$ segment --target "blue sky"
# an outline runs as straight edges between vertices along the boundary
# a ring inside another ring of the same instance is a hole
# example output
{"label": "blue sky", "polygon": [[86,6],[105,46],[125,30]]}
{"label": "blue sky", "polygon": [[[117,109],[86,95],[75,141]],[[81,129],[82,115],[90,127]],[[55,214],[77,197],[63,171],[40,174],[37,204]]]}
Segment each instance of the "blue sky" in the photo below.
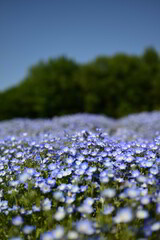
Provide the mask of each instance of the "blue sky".
{"label": "blue sky", "polygon": [[19,83],[27,74],[28,68],[39,61],[64,55],[78,62],[86,62],[93,59],[99,55],[112,55],[118,52],[124,52],[130,54],[142,54],[145,48],[151,46],[160,52],[160,0],[80,0],[0,0],[0,91]]}

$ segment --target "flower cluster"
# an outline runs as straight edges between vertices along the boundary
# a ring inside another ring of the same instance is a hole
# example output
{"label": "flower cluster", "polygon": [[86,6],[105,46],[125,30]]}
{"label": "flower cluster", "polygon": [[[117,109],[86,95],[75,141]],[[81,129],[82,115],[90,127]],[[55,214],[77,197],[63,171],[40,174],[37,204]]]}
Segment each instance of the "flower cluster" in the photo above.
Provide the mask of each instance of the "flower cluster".
{"label": "flower cluster", "polygon": [[1,225],[0,238],[5,239],[39,239],[43,240],[66,239],[114,239],[115,234],[118,239],[125,235],[127,239],[144,239],[151,240],[157,238],[160,233],[160,121],[156,120],[160,117],[160,112],[132,115],[116,121],[103,116],[84,114],[80,114],[44,120],[17,119],[0,123],[0,219]]}

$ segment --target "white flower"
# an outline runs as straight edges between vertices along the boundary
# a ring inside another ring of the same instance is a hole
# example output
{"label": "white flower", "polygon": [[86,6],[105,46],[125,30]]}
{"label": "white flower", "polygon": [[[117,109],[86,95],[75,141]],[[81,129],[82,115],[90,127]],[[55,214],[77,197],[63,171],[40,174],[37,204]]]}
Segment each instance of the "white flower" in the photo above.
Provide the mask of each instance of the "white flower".
{"label": "white flower", "polygon": [[103,214],[106,215],[110,214],[114,211],[115,207],[110,204],[109,205],[104,207],[104,209]]}
{"label": "white flower", "polygon": [[81,220],[77,223],[76,228],[78,232],[85,234],[90,235],[94,233],[94,228],[93,230],[92,223],[90,221],[86,219],[87,220]]}
{"label": "white flower", "polygon": [[105,189],[102,193],[102,196],[108,198],[113,198],[115,195],[116,194],[116,190],[111,188],[107,188],[109,189]]}
{"label": "white flower", "polygon": [[53,240],[54,239],[53,234],[52,232],[46,232],[42,234],[40,239],[43,240]]}
{"label": "white flower", "polygon": [[149,216],[148,211],[141,209],[136,212],[136,217],[140,219],[144,219],[148,217]]}
{"label": "white flower", "polygon": [[91,214],[93,211],[92,205],[91,207],[90,205],[86,204],[83,203],[79,208],[78,206],[78,211],[85,214]]}
{"label": "white flower", "polygon": [[141,204],[146,205],[150,203],[150,199],[149,196],[144,196],[140,199],[141,203]]}
{"label": "white flower", "polygon": [[44,211],[50,210],[51,208],[51,200],[50,200],[47,198],[43,201],[42,206]]}
{"label": "white flower", "polygon": [[73,240],[78,238],[78,233],[75,231],[69,231],[67,235],[68,239],[69,239]]}
{"label": "white flower", "polygon": [[58,221],[63,220],[61,219],[65,219],[64,218],[66,214],[66,213],[63,207],[59,207],[57,212],[55,213],[54,218]]}
{"label": "white flower", "polygon": [[23,172],[19,177],[19,181],[22,183],[26,182],[30,177],[30,174],[26,172]]}
{"label": "white flower", "polygon": [[155,223],[151,226],[151,230],[153,231],[157,231],[160,230],[160,221]]}
{"label": "white flower", "polygon": [[139,196],[140,192],[138,189],[134,188],[129,188],[128,187],[127,192],[128,197],[133,198],[135,198]]}
{"label": "white flower", "polygon": [[84,204],[87,204],[91,206],[94,202],[94,199],[90,197],[89,197],[84,200]]}
{"label": "white flower", "polygon": [[52,231],[53,237],[53,239],[61,239],[64,235],[64,228],[61,226],[57,226],[55,230]]}
{"label": "white flower", "polygon": [[54,191],[53,197],[57,200],[61,200],[63,197],[64,196],[62,192],[60,191],[56,191],[55,193]]}
{"label": "white flower", "polygon": [[34,229],[34,226],[31,226],[27,225],[23,228],[23,232],[26,234],[30,234]]}
{"label": "white flower", "polygon": [[119,210],[115,218],[114,219],[115,223],[123,223],[121,222],[125,223],[130,222],[133,218],[132,209],[128,207],[124,208],[123,208]]}

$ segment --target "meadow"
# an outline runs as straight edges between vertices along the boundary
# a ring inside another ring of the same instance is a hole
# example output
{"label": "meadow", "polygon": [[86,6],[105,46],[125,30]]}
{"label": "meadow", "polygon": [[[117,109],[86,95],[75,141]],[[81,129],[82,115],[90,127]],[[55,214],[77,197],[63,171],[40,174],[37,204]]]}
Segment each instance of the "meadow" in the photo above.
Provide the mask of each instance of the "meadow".
{"label": "meadow", "polygon": [[82,114],[68,115],[61,117],[55,117],[51,119],[16,119],[0,122],[0,239],[19,240],[32,240],[36,239],[45,240],[75,240],[157,240],[160,235],[160,111],[146,112],[130,115],[117,120],[102,115],[90,114]]}

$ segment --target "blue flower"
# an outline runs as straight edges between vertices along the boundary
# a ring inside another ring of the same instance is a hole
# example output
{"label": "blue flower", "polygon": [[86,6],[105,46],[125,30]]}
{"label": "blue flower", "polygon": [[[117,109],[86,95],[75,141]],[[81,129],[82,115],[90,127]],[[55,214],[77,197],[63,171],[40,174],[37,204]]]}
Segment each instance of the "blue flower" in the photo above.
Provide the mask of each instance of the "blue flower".
{"label": "blue flower", "polygon": [[12,221],[13,225],[18,226],[22,225],[23,224],[23,220],[21,216],[17,216],[13,218],[12,217]]}

